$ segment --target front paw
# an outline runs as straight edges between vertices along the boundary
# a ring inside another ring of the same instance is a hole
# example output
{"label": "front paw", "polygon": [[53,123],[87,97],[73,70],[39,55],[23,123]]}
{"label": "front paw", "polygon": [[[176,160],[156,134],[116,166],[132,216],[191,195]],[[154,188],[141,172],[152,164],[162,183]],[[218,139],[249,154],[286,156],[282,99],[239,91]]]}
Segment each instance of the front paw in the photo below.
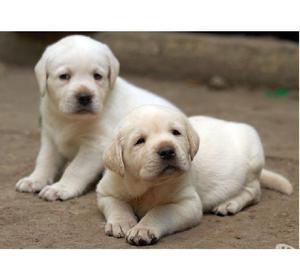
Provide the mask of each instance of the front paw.
{"label": "front paw", "polygon": [[21,179],[16,183],[16,190],[20,192],[29,192],[33,193],[38,192],[44,188],[47,184],[47,182],[45,181],[36,179],[32,177],[28,176]]}
{"label": "front paw", "polygon": [[158,233],[155,229],[136,225],[127,232],[126,239],[127,242],[133,245],[140,246],[150,245],[153,244],[157,242],[159,238],[159,234]]}
{"label": "front paw", "polygon": [[112,222],[114,223],[107,222],[105,226],[105,234],[109,236],[112,236],[116,238],[123,238],[131,228],[137,224],[137,221],[135,220],[131,220],[133,221],[126,221]]}
{"label": "front paw", "polygon": [[39,194],[39,197],[48,201],[62,200],[66,200],[77,196],[80,194],[76,192],[65,186],[58,183],[55,183],[55,184],[48,186],[44,187]]}

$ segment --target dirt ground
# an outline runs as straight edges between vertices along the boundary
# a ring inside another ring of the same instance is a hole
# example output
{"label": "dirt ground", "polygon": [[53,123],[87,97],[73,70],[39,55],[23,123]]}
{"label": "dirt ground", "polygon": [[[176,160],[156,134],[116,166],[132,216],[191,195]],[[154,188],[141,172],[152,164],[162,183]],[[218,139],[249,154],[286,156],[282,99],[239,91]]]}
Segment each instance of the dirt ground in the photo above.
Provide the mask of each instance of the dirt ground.
{"label": "dirt ground", "polygon": [[[264,189],[260,204],[248,208],[234,216],[222,217],[206,214],[198,227],[163,238],[159,243],[148,248],[274,248],[277,243],[285,243],[298,248],[298,133],[298,95],[295,91],[286,97],[274,98],[266,96],[264,91],[254,91],[238,88],[225,91],[212,90],[191,81],[168,81],[154,80],[149,77],[125,76],[132,82],[147,88],[173,101],[189,115],[202,114],[231,120],[248,122],[256,127],[260,134],[265,147],[267,167],[286,175],[293,183],[295,190],[290,197]],[[82,197],[63,202],[47,202],[39,199],[36,195],[15,192],[15,182],[32,171],[39,146],[38,111],[39,94],[32,70],[8,68],[0,78],[0,215],[0,248],[134,248],[121,239],[104,236],[104,220],[96,206],[96,196],[94,191],[90,192]]]}

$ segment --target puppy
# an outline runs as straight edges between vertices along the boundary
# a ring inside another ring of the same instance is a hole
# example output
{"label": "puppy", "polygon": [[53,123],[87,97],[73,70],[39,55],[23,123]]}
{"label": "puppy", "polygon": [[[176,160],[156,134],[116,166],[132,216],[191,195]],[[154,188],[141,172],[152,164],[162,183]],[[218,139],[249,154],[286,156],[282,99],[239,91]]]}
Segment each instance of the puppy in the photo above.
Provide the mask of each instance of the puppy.
{"label": "puppy", "polygon": [[[103,169],[103,164],[101,160],[104,148],[111,139],[111,135],[116,125],[129,111],[138,106],[145,104],[167,105],[175,108],[171,103],[153,94],[138,88],[118,77],[119,69],[119,62],[107,46],[88,37],[75,35],[67,37],[48,47],[35,67],[35,71],[41,94],[40,113],[42,118],[41,131],[41,145],[34,170],[31,175],[20,180],[16,185],[17,190],[23,192],[39,192],[40,197],[50,201],[57,200],[64,200],[81,195],[89,184],[93,182]],[[62,175],[61,179],[55,183],[54,182]]]}
{"label": "puppy", "polygon": [[[258,202],[260,198],[260,183],[267,187],[272,188],[287,194],[292,193],[292,187],[288,180],[277,174],[264,169],[264,157],[262,145],[256,131],[249,125],[224,121],[207,117],[198,116],[187,119],[182,113],[164,107],[152,106],[143,106],[133,111],[121,122],[113,141],[104,154],[104,163],[107,169],[103,178],[97,186],[97,203],[107,222],[105,226],[105,234],[119,238],[126,237],[127,242],[136,245],[145,245],[154,243],[163,236],[195,226],[200,222],[203,212],[212,212],[219,215],[235,214],[245,207]],[[198,152],[199,142],[200,137],[200,149]]]}

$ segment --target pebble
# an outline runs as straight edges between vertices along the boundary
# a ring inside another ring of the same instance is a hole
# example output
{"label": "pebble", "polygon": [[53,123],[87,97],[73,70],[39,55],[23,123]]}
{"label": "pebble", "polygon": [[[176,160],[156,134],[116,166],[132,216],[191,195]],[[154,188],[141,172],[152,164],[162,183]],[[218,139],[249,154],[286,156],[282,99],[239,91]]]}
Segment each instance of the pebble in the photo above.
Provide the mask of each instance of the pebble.
{"label": "pebble", "polygon": [[209,82],[209,86],[216,89],[221,90],[227,87],[225,86],[227,85],[225,79],[220,76],[215,75],[215,76],[212,77]]}

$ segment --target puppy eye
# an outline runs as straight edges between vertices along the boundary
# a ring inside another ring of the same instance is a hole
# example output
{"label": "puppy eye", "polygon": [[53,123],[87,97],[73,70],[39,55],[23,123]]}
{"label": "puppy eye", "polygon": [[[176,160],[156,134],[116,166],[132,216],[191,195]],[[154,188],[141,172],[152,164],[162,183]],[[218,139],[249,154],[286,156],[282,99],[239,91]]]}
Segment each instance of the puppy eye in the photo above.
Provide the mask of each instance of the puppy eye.
{"label": "puppy eye", "polygon": [[178,136],[182,134],[178,131],[179,130],[174,129],[171,131],[174,136]]}
{"label": "puppy eye", "polygon": [[93,76],[95,80],[101,80],[102,79],[102,75],[98,74],[99,73],[94,73]]}
{"label": "puppy eye", "polygon": [[67,74],[63,74],[59,75],[59,79],[64,80],[69,80],[71,77],[71,75],[66,73]]}
{"label": "puppy eye", "polygon": [[145,142],[145,138],[139,138],[135,144],[136,145],[144,144]]}

